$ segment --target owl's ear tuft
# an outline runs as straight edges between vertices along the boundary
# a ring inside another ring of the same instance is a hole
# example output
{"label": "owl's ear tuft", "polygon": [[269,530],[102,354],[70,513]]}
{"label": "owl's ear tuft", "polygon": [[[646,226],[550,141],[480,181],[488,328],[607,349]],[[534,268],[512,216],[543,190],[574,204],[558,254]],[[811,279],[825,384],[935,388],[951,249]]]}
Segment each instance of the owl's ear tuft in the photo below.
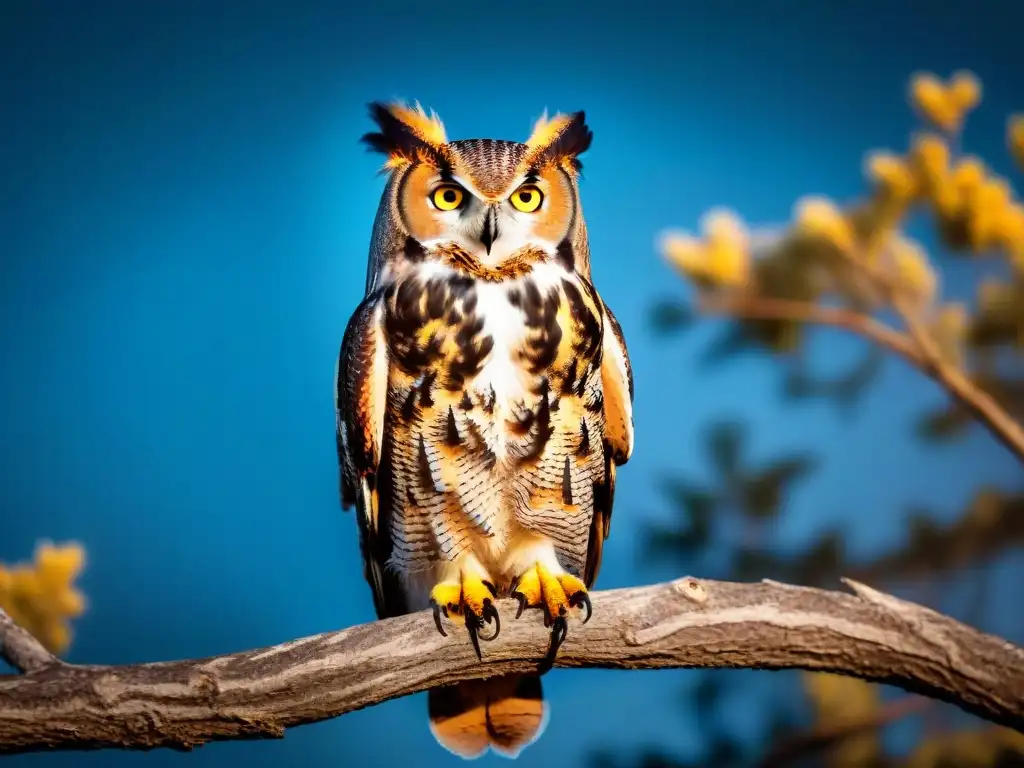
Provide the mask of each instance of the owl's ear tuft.
{"label": "owl's ear tuft", "polygon": [[378,125],[379,131],[365,134],[361,139],[371,151],[388,155],[387,167],[397,167],[407,162],[437,158],[447,142],[444,125],[433,111],[428,115],[418,102],[412,107],[399,103],[386,104],[381,102],[374,102],[369,105],[370,116]]}
{"label": "owl's ear tuft", "polygon": [[535,124],[532,134],[526,142],[535,161],[556,163],[578,172],[582,169],[582,164],[578,157],[590,147],[593,137],[593,132],[586,124],[585,111],[579,111],[569,114],[557,114],[549,119],[546,113]]}

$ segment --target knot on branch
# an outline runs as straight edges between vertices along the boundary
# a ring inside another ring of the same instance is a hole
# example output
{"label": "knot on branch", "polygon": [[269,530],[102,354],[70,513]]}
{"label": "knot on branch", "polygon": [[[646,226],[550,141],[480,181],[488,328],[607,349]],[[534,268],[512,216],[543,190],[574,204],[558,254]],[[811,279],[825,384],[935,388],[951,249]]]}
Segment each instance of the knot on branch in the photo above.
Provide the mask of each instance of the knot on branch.
{"label": "knot on branch", "polygon": [[707,602],[708,598],[708,593],[704,585],[697,578],[690,576],[686,576],[676,580],[672,583],[673,589],[691,601],[698,604],[703,604]]}

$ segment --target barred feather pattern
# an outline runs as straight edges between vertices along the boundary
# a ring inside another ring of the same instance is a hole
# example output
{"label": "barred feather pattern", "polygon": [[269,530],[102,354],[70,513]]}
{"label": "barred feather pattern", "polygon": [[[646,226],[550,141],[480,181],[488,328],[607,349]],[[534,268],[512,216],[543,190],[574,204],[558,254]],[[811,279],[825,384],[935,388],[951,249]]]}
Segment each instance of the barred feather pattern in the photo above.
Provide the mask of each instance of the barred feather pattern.
{"label": "barred feather pattern", "polygon": [[483,194],[495,195],[506,189],[513,179],[527,153],[526,145],[514,142],[491,139],[467,139],[450,142],[450,146],[460,170],[466,174]]}
{"label": "barred feather pattern", "polygon": [[380,526],[386,525],[391,545],[386,567],[406,575],[430,569],[440,560],[453,560],[471,548],[492,563],[511,537],[524,528],[550,537],[566,571],[583,574],[594,507],[594,485],[604,482],[605,458],[601,365],[603,324],[598,295],[587,279],[549,263],[537,266],[530,275],[499,283],[486,283],[435,267],[428,272],[410,271],[387,286],[382,295],[389,361],[385,438],[380,474]]}

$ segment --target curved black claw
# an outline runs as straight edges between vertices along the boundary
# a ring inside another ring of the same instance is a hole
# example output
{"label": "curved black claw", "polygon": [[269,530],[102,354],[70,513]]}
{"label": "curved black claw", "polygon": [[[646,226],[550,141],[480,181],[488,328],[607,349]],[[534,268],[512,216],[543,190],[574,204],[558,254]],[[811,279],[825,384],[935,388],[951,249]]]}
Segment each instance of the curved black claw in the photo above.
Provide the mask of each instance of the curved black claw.
{"label": "curved black claw", "polygon": [[548,654],[548,657],[553,661],[561,645],[564,641],[567,635],[567,619],[563,616],[559,616],[553,620],[552,625],[551,642]]}
{"label": "curved black claw", "polygon": [[480,636],[480,639],[487,641],[495,640],[500,632],[500,618],[495,606],[490,601],[486,601],[483,610],[481,617],[481,629],[484,624],[489,624],[493,619],[494,627],[494,633],[488,637]]}
{"label": "curved black claw", "polygon": [[584,591],[580,591],[571,596],[569,602],[572,607],[584,606],[586,610],[586,614],[581,623],[584,624],[591,618],[592,612],[592,605],[588,594]]}
{"label": "curved black claw", "polygon": [[[494,640],[500,632],[500,620],[496,608],[490,601],[486,601],[483,607],[482,614],[478,615],[467,608],[465,612],[466,625],[470,638],[478,659],[482,660],[482,652],[479,644],[480,640],[489,641]],[[496,629],[491,636],[481,636],[480,631],[486,624],[490,624],[493,620]]]}
{"label": "curved black claw", "polygon": [[528,606],[528,602],[526,597],[522,592],[513,591],[511,594],[512,597],[516,598],[519,604],[515,617],[516,620],[521,616],[523,612]]}
{"label": "curved black claw", "polygon": [[[432,601],[434,620],[437,628],[441,635],[447,637],[447,633],[444,630],[441,619],[441,606],[437,603]],[[445,612],[447,615],[447,610]]]}
{"label": "curved black claw", "polygon": [[466,626],[474,649],[479,660],[482,660],[482,655],[479,643],[478,633],[479,627],[483,622],[476,615],[467,609],[466,612]]}

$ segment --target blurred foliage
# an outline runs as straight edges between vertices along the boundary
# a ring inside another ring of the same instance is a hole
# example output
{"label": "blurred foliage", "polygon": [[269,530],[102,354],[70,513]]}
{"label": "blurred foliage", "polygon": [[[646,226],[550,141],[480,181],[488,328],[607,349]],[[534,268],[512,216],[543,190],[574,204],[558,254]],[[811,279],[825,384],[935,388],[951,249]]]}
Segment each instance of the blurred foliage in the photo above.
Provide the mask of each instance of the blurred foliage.
{"label": "blurred foliage", "polygon": [[14,621],[33,635],[53,654],[62,654],[68,649],[72,638],[70,620],[81,616],[86,607],[85,596],[73,585],[85,564],[85,550],[76,543],[57,546],[45,541],[37,545],[32,563],[21,563],[10,566],[0,563],[0,606]]}
{"label": "blurred foliage", "polygon": [[[1024,208],[1009,183],[978,158],[960,152],[964,120],[981,102],[981,83],[969,72],[955,72],[946,82],[927,72],[912,77],[907,97],[924,124],[904,153],[870,152],[864,164],[870,193],[846,206],[816,195],[795,204],[793,222],[781,227],[750,230],[734,212],[714,208],[703,217],[700,234],[669,233],[660,241],[661,252],[695,290],[692,303],[672,296],[655,303],[651,318],[654,332],[665,335],[691,329],[702,315],[723,317],[722,330],[702,355],[704,364],[719,364],[749,350],[767,353],[784,367],[787,398],[827,398],[849,411],[868,390],[893,348],[869,342],[862,357],[842,373],[825,378],[812,370],[807,340],[822,325],[840,326],[878,342],[863,326],[870,324],[913,347],[921,333],[943,361],[995,400],[1009,419],[1024,421]],[[802,451],[756,463],[749,459],[749,436],[740,423],[728,420],[710,424],[702,437],[709,470],[701,482],[677,474],[660,482],[674,519],[647,525],[644,554],[711,578],[782,581],[835,588],[843,575],[890,590],[955,578],[980,587],[971,599],[973,612],[984,604],[986,567],[1011,548],[1024,546],[1024,486],[1012,489],[981,487],[958,518],[941,523],[929,509],[908,509],[902,547],[859,560],[847,553],[842,528],[826,529],[798,551],[785,551],[772,539],[789,496],[816,467],[815,457]],[[714,717],[730,681],[749,686],[752,678],[696,671],[697,683],[685,696],[706,740],[699,760],[687,762],[650,747],[637,756],[620,759],[605,753],[595,755],[594,765],[663,768],[736,765],[875,766],[1024,766],[1024,735],[987,724],[950,727],[955,708],[851,678],[819,673],[775,673],[771,681],[785,681],[765,714],[763,744],[752,753],[737,741],[726,718]],[[982,259],[992,272],[980,280],[973,303],[942,301],[942,276],[923,245],[903,230],[923,218],[931,221],[937,245],[951,258]],[[948,440],[962,434],[976,419],[951,398],[950,404],[920,416],[914,431],[924,441]],[[909,752],[896,753],[882,736],[885,725],[923,713],[923,733]],[[1008,154],[1024,169],[1024,114],[1007,123]],[[950,591],[932,591],[931,604]]]}
{"label": "blurred foliage", "polygon": [[[702,220],[700,234],[667,233],[659,243],[665,258],[695,286],[699,300],[695,309],[676,297],[660,300],[653,309],[653,327],[662,334],[691,327],[701,307],[729,307],[734,318],[703,355],[706,362],[719,363],[744,350],[757,349],[775,353],[790,369],[786,393],[793,398],[828,395],[847,405],[870,384],[881,367],[876,354],[834,381],[818,381],[803,365],[808,325],[816,322],[815,307],[839,306],[882,322],[897,302],[926,329],[946,360],[967,370],[974,384],[992,396],[1013,418],[1024,419],[1024,376],[1007,368],[1006,361],[1024,359],[1024,207],[1007,179],[994,172],[980,158],[958,151],[965,117],[981,103],[981,84],[971,73],[958,71],[946,83],[927,73],[911,79],[910,102],[926,123],[903,154],[879,151],[869,153],[864,167],[871,193],[842,207],[822,196],[806,196],[794,205],[794,221],[781,227],[751,232],[737,215],[725,209],[711,209]],[[904,233],[904,226],[930,216],[938,243],[954,258],[987,259],[994,273],[980,280],[973,305],[942,301],[939,275],[923,245]],[[920,434],[935,439],[953,437],[972,421],[959,406],[951,405],[921,418]],[[1012,158],[1024,164],[1024,115],[1008,121],[1007,140]],[[774,301],[802,309],[791,316],[761,317]]]}
{"label": "blurred foliage", "polygon": [[[803,673],[801,677],[814,711],[816,725],[837,728],[854,726],[871,718],[882,706],[879,687],[854,678],[822,673]],[[879,763],[882,755],[881,741],[877,729],[869,729],[854,734],[840,741],[828,756],[829,763],[835,765],[874,765]]]}
{"label": "blurred foliage", "polygon": [[974,768],[1024,766],[1024,735],[1006,728],[984,726],[977,728],[933,735],[919,746],[903,764],[907,768]]}
{"label": "blurred foliage", "polygon": [[[778,572],[785,561],[771,562],[761,548],[763,525],[780,514],[789,489],[816,466],[811,455],[793,454],[753,468],[745,465],[745,430],[740,422],[724,421],[712,425],[705,434],[704,441],[711,465],[714,485],[704,486],[677,476],[663,479],[661,488],[671,504],[681,512],[683,519],[670,525],[650,524],[645,533],[645,551],[655,558],[667,557],[691,564],[701,563],[704,555],[713,550],[713,544],[731,535],[728,551],[734,558],[721,576],[748,579],[769,577]],[[705,564],[703,572],[710,577],[709,568]]]}

